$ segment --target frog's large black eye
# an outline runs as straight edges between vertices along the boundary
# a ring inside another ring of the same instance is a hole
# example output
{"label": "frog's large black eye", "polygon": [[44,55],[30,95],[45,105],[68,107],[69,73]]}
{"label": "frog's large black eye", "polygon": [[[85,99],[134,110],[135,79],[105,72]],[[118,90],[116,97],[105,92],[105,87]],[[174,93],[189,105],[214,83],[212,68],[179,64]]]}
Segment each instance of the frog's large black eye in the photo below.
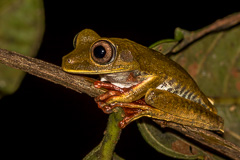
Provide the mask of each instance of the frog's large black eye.
{"label": "frog's large black eye", "polygon": [[106,54],[106,51],[104,47],[102,46],[99,46],[95,47],[93,51],[94,57],[99,58],[104,58]]}
{"label": "frog's large black eye", "polygon": [[92,45],[91,50],[91,56],[94,61],[99,64],[104,65],[110,63],[114,59],[115,55],[115,51],[114,47],[109,41],[105,40],[101,40],[96,42]]}

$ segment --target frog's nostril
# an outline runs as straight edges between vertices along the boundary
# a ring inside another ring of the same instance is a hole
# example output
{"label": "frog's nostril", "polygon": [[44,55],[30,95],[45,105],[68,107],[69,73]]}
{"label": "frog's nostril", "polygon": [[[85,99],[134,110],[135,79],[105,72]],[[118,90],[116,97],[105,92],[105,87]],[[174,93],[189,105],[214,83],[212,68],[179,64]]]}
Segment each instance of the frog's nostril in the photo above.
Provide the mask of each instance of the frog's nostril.
{"label": "frog's nostril", "polygon": [[71,64],[74,63],[72,59],[70,57],[69,59],[68,57],[67,62]]}

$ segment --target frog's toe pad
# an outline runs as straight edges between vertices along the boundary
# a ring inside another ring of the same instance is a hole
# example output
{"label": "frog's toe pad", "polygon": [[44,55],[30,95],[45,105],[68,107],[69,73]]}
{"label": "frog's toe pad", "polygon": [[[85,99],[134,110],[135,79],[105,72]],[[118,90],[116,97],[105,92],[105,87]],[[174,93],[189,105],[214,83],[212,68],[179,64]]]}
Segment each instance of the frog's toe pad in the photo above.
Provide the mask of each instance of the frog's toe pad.
{"label": "frog's toe pad", "polygon": [[98,106],[98,108],[102,109],[104,113],[109,114],[113,112],[112,108],[113,109],[114,108],[108,105],[105,104],[107,103],[101,102],[97,102]]}
{"label": "frog's toe pad", "polygon": [[106,106],[102,108],[103,112],[107,114],[109,114],[113,112],[113,108],[109,106]]}

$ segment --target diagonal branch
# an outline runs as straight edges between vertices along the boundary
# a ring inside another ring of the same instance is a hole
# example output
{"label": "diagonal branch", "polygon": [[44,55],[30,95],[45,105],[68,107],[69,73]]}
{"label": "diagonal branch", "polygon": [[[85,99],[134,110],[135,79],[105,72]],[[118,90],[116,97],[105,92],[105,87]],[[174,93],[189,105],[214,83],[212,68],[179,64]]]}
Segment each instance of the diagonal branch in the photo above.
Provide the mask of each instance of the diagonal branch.
{"label": "diagonal branch", "polygon": [[[38,59],[25,56],[15,52],[7,51],[9,50],[0,49],[0,62],[8,66],[18,69],[22,70],[31,74],[61,85],[76,91],[80,93],[85,93],[93,97],[97,96],[105,92],[105,90],[95,88],[93,85],[94,79],[89,78],[81,76],[74,75],[64,72],[60,67],[43,61]],[[174,129],[189,137],[190,137],[206,146],[207,146],[233,159],[240,159],[240,147],[239,147],[228,141],[209,131],[202,129],[198,129],[190,127],[184,126],[171,122],[165,122],[164,124],[158,121],[154,121],[161,126],[166,126]],[[211,139],[215,139],[213,144]]]}
{"label": "diagonal branch", "polygon": [[28,73],[47,80],[66,87],[76,91],[77,92],[82,93],[82,92],[87,94],[90,96],[94,97],[104,93],[104,89],[98,89],[93,86],[93,82],[96,80],[90,78],[71,74],[64,72],[60,67],[50,63],[34,58],[22,55],[18,53],[9,51],[8,50],[0,49],[0,63],[1,63],[14,68],[19,69]]}
{"label": "diagonal branch", "polygon": [[232,143],[226,140],[212,132],[204,129],[187,126],[183,126],[172,122],[167,122],[158,120],[154,120],[154,122],[161,126],[162,128],[166,127],[174,129],[188,137],[189,137],[200,143],[217,151],[225,155],[234,159],[240,159],[240,147],[239,147]]}

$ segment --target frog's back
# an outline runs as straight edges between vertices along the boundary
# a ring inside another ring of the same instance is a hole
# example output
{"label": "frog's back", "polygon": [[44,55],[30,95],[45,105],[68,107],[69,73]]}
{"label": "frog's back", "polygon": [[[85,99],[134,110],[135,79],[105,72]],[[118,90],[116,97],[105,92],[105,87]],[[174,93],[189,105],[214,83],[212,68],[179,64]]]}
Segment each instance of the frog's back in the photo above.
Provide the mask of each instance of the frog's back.
{"label": "frog's back", "polygon": [[162,83],[156,88],[162,90],[166,90],[177,95],[195,102],[200,104],[211,111],[215,112],[216,114],[216,110],[214,106],[209,102],[207,98],[200,90],[196,83],[188,73],[178,64],[172,60],[168,58],[162,54],[158,52],[148,48],[147,52],[151,52],[148,54],[141,53],[144,49],[140,50],[139,55],[140,53],[142,57],[138,59],[139,63],[144,65],[141,66],[141,70],[145,71],[150,74],[157,74],[161,79],[162,77]]}

